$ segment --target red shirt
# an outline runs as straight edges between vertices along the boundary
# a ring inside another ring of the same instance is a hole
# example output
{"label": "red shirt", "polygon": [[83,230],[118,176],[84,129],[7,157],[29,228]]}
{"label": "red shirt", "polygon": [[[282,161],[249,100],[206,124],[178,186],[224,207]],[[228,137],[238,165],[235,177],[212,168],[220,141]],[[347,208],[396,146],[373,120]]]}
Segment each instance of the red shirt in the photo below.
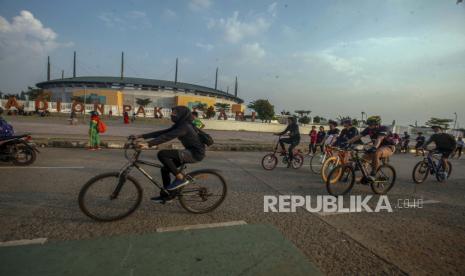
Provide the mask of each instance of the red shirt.
{"label": "red shirt", "polygon": [[316,130],[311,130],[309,134],[310,138],[310,143],[312,144],[316,144],[317,140],[317,134],[318,134]]}

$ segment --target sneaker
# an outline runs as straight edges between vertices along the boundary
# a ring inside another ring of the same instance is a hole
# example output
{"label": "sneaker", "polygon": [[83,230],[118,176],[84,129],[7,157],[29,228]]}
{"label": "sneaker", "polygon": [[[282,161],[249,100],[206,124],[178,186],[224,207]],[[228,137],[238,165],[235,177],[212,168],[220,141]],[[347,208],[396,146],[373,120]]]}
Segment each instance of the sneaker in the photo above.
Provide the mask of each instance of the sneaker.
{"label": "sneaker", "polygon": [[174,197],[164,196],[155,196],[157,197],[153,197],[150,199],[154,202],[162,204],[168,203],[173,201],[174,199]]}
{"label": "sneaker", "polygon": [[188,184],[189,184],[189,180],[185,179],[176,179],[169,185],[168,185],[166,189],[170,191],[175,190],[184,186]]}

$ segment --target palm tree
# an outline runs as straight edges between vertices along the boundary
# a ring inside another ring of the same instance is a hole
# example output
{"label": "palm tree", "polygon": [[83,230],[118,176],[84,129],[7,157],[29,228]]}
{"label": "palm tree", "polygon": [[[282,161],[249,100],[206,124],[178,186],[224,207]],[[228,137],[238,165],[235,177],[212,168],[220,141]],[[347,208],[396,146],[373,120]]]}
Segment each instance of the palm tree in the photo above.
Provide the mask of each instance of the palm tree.
{"label": "palm tree", "polygon": [[136,103],[140,106],[146,107],[148,105],[152,102],[152,100],[148,98],[144,99],[138,98],[136,98]]}
{"label": "palm tree", "polygon": [[227,111],[230,109],[230,104],[224,103],[216,103],[215,106],[217,109],[217,110],[222,111],[220,110]]}
{"label": "palm tree", "polygon": [[197,103],[197,104],[193,106],[193,110],[194,109],[201,111],[206,111],[208,107],[209,106],[205,103]]}

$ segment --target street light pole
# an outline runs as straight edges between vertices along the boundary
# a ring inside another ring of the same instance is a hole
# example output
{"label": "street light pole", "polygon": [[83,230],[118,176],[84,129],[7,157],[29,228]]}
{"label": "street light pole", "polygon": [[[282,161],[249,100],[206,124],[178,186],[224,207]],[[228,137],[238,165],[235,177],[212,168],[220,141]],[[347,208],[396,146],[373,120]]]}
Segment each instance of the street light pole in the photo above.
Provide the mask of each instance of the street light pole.
{"label": "street light pole", "polygon": [[457,114],[458,113],[454,112],[455,117],[454,124],[454,131],[456,129],[457,119]]}

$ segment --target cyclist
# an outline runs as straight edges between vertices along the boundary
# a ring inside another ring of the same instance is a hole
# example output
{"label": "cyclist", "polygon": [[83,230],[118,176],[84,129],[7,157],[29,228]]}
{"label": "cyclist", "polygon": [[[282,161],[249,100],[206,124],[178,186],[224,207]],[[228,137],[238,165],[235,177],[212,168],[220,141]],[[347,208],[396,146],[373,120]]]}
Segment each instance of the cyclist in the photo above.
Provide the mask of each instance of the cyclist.
{"label": "cyclist", "polygon": [[192,119],[192,124],[196,127],[200,129],[203,129],[205,126],[202,121],[198,118],[198,113],[197,111],[193,111],[192,113],[193,121]]}
{"label": "cyclist", "polygon": [[343,125],[343,129],[340,133],[337,139],[335,144],[338,146],[342,146],[348,142],[351,139],[359,134],[359,132],[357,128],[352,125],[352,119],[349,117],[341,120],[341,124]]}
{"label": "cyclist", "polygon": [[316,153],[317,145],[318,131],[317,133],[316,126],[312,126],[311,130],[309,133],[310,138],[309,151],[309,155],[314,154]]}
{"label": "cyclist", "polygon": [[388,128],[381,125],[381,118],[378,116],[370,116],[366,122],[368,127],[363,130],[359,135],[357,135],[348,141],[348,144],[352,144],[359,140],[363,137],[368,136],[372,139],[373,145],[370,149],[366,151],[364,158],[371,161],[372,170],[367,180],[374,181],[377,169],[378,169],[381,158],[387,158],[394,153],[394,144],[391,139],[388,139]]}
{"label": "cyclist", "polygon": [[405,152],[406,153],[407,153],[409,149],[410,137],[410,136],[406,130],[404,133],[404,136],[402,138],[402,148]]}
{"label": "cyclist", "polygon": [[[175,190],[188,184],[189,182],[184,176],[179,169],[182,164],[189,163],[195,163],[201,161],[205,156],[205,145],[199,139],[197,132],[192,123],[192,115],[190,110],[184,106],[177,106],[172,108],[171,119],[174,124],[170,128],[141,135],[135,137],[137,138],[148,139],[149,146],[153,146],[161,144],[176,138],[181,142],[185,149],[183,150],[160,150],[157,155],[159,160],[163,165],[161,169],[161,173],[164,187],[170,191]],[[158,202],[163,202],[168,201],[173,198],[167,198],[167,195],[162,191],[159,196],[151,199]],[[175,180],[171,182],[170,172],[175,176]]]}
{"label": "cyclist", "polygon": [[446,180],[448,176],[447,173],[449,169],[447,161],[449,157],[454,151],[456,147],[456,142],[455,138],[451,135],[443,132],[442,126],[437,125],[433,125],[431,128],[433,129],[434,133],[426,142],[423,147],[424,150],[430,143],[434,142],[436,146],[435,150],[442,155],[441,157],[442,165],[444,169],[443,175]]}
{"label": "cyclist", "polygon": [[337,122],[333,120],[331,120],[327,123],[329,123],[329,128],[324,144],[329,145],[333,145],[335,142],[340,132],[340,131],[337,127]]}
{"label": "cyclist", "polygon": [[280,136],[288,133],[289,137],[280,138],[279,141],[280,146],[282,151],[282,155],[286,155],[285,154],[286,151],[284,143],[289,144],[288,152],[289,156],[288,161],[288,169],[291,165],[291,162],[293,158],[293,151],[295,147],[299,144],[300,140],[300,136],[299,127],[297,123],[297,121],[295,117],[289,117],[288,120],[288,125],[285,130],[279,133],[275,133],[275,135],[279,135]]}
{"label": "cyclist", "polygon": [[326,135],[326,131],[325,131],[323,126],[320,126],[317,135],[317,142],[316,142],[319,147],[320,147],[320,150],[323,154],[324,149],[324,145],[323,143],[325,139]]}
{"label": "cyclist", "polygon": [[416,155],[417,156],[419,155],[419,151],[423,149],[422,148],[425,142],[425,137],[421,134],[423,134],[422,132],[418,132],[418,136],[416,138],[416,143],[415,147]]}

